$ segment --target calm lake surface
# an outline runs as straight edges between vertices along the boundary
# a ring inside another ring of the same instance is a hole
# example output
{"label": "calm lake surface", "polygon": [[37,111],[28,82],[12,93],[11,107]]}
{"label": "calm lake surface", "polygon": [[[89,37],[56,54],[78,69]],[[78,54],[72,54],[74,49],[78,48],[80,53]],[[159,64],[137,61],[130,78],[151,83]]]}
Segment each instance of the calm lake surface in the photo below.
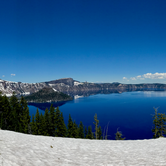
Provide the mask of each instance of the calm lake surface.
{"label": "calm lake surface", "polygon": [[[134,139],[148,139],[152,138],[153,133],[151,131],[153,123],[152,115],[155,113],[153,107],[158,108],[158,112],[162,113],[166,113],[166,91],[136,91],[134,92],[115,93],[109,94],[100,94],[94,95],[87,97],[81,97],[65,103],[60,103],[59,109],[63,112],[64,119],[67,126],[68,118],[69,114],[71,114],[72,119],[76,121],[77,125],[81,120],[85,126],[89,127],[87,126],[91,125],[94,132],[94,116],[96,112],[99,120],[99,124],[102,128],[103,132],[105,131],[108,124],[108,139],[115,139],[115,134],[117,130],[121,131],[123,135],[127,140]],[[36,109],[41,106],[33,106],[29,105],[30,111],[31,116],[36,113]],[[43,109],[51,105],[42,105],[41,109],[38,110],[44,114]]]}

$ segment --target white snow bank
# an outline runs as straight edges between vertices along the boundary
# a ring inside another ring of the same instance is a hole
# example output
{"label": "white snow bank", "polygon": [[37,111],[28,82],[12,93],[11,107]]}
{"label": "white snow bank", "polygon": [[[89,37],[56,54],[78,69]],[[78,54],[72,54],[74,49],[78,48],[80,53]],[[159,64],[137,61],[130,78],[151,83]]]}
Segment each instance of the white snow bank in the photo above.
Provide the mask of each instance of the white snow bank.
{"label": "white snow bank", "polygon": [[11,97],[12,96],[12,92],[11,94],[4,94],[8,97]]}
{"label": "white snow bank", "polygon": [[84,96],[75,95],[74,98],[75,99],[76,99],[84,97]]}
{"label": "white snow bank", "polygon": [[29,92],[25,92],[20,94],[24,95],[29,95],[31,93]]}
{"label": "white snow bank", "polygon": [[147,166],[154,166],[166,165],[166,138],[153,139],[149,140],[126,140],[122,141],[108,140],[92,140],[78,139],[64,138],[41,136],[36,136],[18,133],[10,131],[0,130],[0,164],[3,166],[77,166],[134,166],[138,165]]}
{"label": "white snow bank", "polygon": [[78,82],[74,82],[74,86],[78,86],[79,85],[84,83]]}
{"label": "white snow bank", "polygon": [[53,88],[52,88],[56,93],[57,91],[57,90]]}

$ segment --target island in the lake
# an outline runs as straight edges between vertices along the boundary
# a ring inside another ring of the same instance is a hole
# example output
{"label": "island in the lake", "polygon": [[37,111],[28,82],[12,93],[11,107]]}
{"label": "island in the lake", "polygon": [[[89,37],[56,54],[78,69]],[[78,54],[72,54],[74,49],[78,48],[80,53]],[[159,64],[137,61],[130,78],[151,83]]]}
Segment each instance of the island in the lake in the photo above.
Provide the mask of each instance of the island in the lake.
{"label": "island in the lake", "polygon": [[43,89],[39,90],[39,91],[24,97],[28,103],[42,103],[53,102],[66,101],[74,99],[68,95],[61,92],[57,92],[56,90],[50,87],[44,87]]}

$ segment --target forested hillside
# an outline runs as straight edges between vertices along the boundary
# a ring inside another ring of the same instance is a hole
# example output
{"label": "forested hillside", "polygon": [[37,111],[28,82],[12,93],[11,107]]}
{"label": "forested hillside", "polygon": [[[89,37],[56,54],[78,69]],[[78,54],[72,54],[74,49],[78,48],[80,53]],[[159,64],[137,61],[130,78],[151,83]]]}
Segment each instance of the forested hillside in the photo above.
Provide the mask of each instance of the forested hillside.
{"label": "forested hillside", "polygon": [[49,87],[46,87],[42,89],[37,92],[30,95],[24,97],[27,101],[28,102],[42,103],[45,102],[53,102],[62,101],[73,100],[71,99],[73,98],[68,95],[61,92],[54,91],[53,89]]}

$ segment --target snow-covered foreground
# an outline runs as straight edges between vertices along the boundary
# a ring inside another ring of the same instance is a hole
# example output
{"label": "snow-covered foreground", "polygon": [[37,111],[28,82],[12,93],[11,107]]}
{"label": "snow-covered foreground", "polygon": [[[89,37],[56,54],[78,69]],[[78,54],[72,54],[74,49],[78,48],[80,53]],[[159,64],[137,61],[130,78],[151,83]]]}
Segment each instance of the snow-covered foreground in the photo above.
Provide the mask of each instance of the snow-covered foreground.
{"label": "snow-covered foreground", "polygon": [[147,166],[151,166],[155,165],[157,166],[162,165],[166,166],[166,138],[162,138],[149,140],[126,140],[122,141],[108,140],[91,140],[79,139],[63,138],[40,136],[36,136],[24,134],[8,131],[0,130],[0,166],[64,166],[80,166],[78,165],[87,166],[124,166],[122,165],[129,166],[136,165]]}

